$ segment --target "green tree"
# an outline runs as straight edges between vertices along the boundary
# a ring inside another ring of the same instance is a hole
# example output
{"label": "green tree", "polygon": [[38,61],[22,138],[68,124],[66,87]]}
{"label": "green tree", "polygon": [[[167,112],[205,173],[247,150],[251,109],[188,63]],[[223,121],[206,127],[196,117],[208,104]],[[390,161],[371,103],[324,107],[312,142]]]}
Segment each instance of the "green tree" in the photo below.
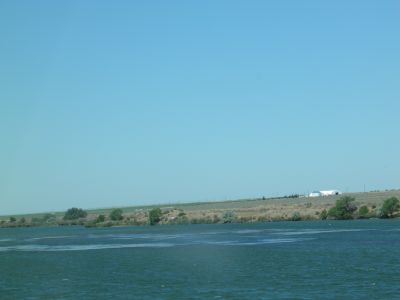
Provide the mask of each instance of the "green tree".
{"label": "green tree", "polygon": [[118,221],[123,219],[123,211],[120,209],[114,209],[114,211],[113,209],[109,215],[109,218],[114,221]]}
{"label": "green tree", "polygon": [[337,213],[336,211],[336,207],[334,206],[335,207],[331,207],[327,212],[327,216],[331,218],[336,218]]}
{"label": "green tree", "polygon": [[335,207],[332,207],[328,212],[328,216],[341,220],[351,219],[353,218],[353,214],[357,209],[356,205],[354,203],[356,198],[348,196],[344,196],[342,197],[336,201]]}
{"label": "green tree", "polygon": [[381,209],[381,217],[384,218],[390,218],[394,217],[396,213],[400,210],[400,201],[396,197],[392,197],[385,200]]}
{"label": "green tree", "polygon": [[68,209],[65,214],[63,218],[65,220],[75,220],[80,218],[84,218],[87,216],[87,212],[79,208],[77,208],[73,207],[73,208]]}
{"label": "green tree", "polygon": [[13,223],[16,222],[16,218],[15,217],[11,217],[10,216],[9,221]]}
{"label": "green tree", "polygon": [[365,205],[364,205],[360,207],[358,211],[359,218],[363,219],[367,218],[369,214],[369,210],[367,206]]}
{"label": "green tree", "polygon": [[149,211],[149,223],[150,225],[154,225],[160,222],[162,214],[162,212],[160,208],[155,208]]}
{"label": "green tree", "polygon": [[96,223],[100,223],[105,222],[106,218],[104,214],[103,216],[102,214],[98,216],[96,220]]}
{"label": "green tree", "polygon": [[326,209],[325,209],[321,212],[320,216],[321,220],[326,220],[328,215],[328,213]]}

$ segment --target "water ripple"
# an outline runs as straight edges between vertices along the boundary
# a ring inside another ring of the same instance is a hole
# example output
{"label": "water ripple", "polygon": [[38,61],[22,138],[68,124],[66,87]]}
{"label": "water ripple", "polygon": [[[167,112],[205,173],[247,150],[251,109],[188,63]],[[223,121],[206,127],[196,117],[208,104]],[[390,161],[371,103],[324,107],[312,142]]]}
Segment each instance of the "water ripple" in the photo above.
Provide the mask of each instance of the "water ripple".
{"label": "water ripple", "polygon": [[320,230],[306,229],[308,230],[293,231],[275,232],[270,234],[283,235],[308,235],[326,233],[331,233],[350,232],[354,232],[363,231],[374,230],[372,229],[348,229],[328,230]]}
{"label": "water ripple", "polygon": [[171,247],[175,244],[165,243],[144,243],[142,244],[102,244],[80,245],[63,245],[59,246],[45,245],[34,245],[36,244],[28,245],[19,245],[3,247],[0,247],[0,252],[17,251],[45,252],[62,251],[83,251],[92,250],[109,249],[132,248],[143,248],[147,247],[154,248]]}

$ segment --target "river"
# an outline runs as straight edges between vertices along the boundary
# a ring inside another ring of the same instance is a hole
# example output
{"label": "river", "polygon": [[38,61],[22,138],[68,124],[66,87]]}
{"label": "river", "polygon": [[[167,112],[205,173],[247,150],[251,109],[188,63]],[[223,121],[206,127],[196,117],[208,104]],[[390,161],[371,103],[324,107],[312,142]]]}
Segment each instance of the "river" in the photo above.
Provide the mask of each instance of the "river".
{"label": "river", "polygon": [[285,222],[250,224],[188,225],[170,226],[102,228],[66,227],[46,228],[20,228],[0,229],[0,299],[400,299],[400,220],[359,220],[355,221],[331,221]]}

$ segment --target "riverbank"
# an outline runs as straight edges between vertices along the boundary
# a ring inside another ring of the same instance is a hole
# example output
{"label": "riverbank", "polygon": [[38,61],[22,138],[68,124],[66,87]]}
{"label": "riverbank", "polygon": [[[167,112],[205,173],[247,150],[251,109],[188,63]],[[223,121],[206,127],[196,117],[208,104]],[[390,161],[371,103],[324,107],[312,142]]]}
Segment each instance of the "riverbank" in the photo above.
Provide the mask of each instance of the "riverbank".
{"label": "riverbank", "polygon": [[[88,210],[85,217],[72,220],[64,220],[64,212],[60,212],[0,217],[0,227],[60,226],[71,225],[82,225],[90,227],[145,225],[149,224],[149,212],[155,208],[161,208],[157,224],[199,224],[222,223],[248,223],[280,221],[317,220],[323,218],[325,213],[330,210],[341,196],[333,196],[309,198],[310,197],[290,198],[292,197],[249,199],[230,201],[176,204],[145,206],[137,206],[121,208],[121,216],[114,219],[109,215],[116,208]],[[381,192],[351,193],[345,194],[355,198],[355,205],[359,208],[363,206],[368,207],[368,213],[362,216],[355,214],[355,218],[360,217],[365,218],[378,217],[380,210],[385,199],[392,197],[400,198],[400,189]]]}

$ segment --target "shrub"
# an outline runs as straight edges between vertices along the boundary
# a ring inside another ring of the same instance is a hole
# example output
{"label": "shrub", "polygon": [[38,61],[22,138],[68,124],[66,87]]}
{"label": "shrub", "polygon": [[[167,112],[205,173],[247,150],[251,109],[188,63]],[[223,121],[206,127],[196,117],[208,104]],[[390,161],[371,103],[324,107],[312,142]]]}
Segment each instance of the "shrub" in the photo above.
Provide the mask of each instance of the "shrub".
{"label": "shrub", "polygon": [[68,209],[65,214],[63,218],[65,220],[75,220],[80,218],[84,218],[87,216],[87,212],[79,208],[77,208],[73,207],[73,208]]}
{"label": "shrub", "polygon": [[231,223],[235,221],[236,219],[236,214],[232,211],[225,211],[222,216],[222,222],[225,223]]}
{"label": "shrub", "polygon": [[142,225],[146,225],[147,222],[139,218],[132,216],[134,217],[131,217],[128,224],[130,225],[134,225],[138,226]]}
{"label": "shrub", "polygon": [[219,223],[221,220],[221,218],[216,214],[214,214],[213,217],[213,223]]}
{"label": "shrub", "polygon": [[400,209],[400,202],[396,197],[392,197],[385,200],[381,209],[381,218],[392,218]]}
{"label": "shrub", "polygon": [[337,215],[336,211],[336,207],[331,207],[327,212],[327,217],[334,218],[336,218],[336,213]]}
{"label": "shrub", "polygon": [[292,195],[286,195],[282,197],[284,198],[299,198],[299,195],[297,194],[290,194]]}
{"label": "shrub", "polygon": [[31,219],[31,223],[35,226],[41,225],[42,223],[42,219],[37,217],[32,217]]}
{"label": "shrub", "polygon": [[301,220],[301,216],[299,212],[294,212],[291,218],[292,221],[299,221]]}
{"label": "shrub", "polygon": [[111,211],[109,215],[109,218],[114,221],[119,221],[123,219],[123,211],[120,209],[115,209]]}
{"label": "shrub", "polygon": [[203,224],[202,220],[198,218],[192,218],[189,220],[190,224]]}
{"label": "shrub", "polygon": [[328,216],[328,213],[326,209],[324,209],[320,214],[320,219],[322,220],[326,220]]}
{"label": "shrub", "polygon": [[113,225],[114,224],[110,221],[107,222],[103,224],[105,225],[102,226],[107,227],[112,227]]}
{"label": "shrub", "polygon": [[248,217],[250,216],[244,217],[240,217],[238,221],[241,223],[256,222],[266,222],[270,221],[270,217],[267,215],[263,215],[256,217],[256,219],[253,219],[253,217]]}
{"label": "shrub", "polygon": [[16,218],[15,217],[11,217],[10,216],[9,221],[13,223],[16,222]]}
{"label": "shrub", "polygon": [[189,224],[189,221],[186,215],[181,215],[183,216],[178,216],[178,218],[176,218],[176,220],[172,223],[179,224]]}
{"label": "shrub", "polygon": [[189,224],[190,222],[186,214],[182,211],[181,210],[175,218],[170,218],[168,222],[170,224]]}
{"label": "shrub", "polygon": [[341,220],[351,219],[353,218],[353,214],[357,209],[356,205],[354,204],[355,198],[348,196],[344,196],[342,197],[336,201],[335,207],[332,207],[328,212],[328,216]]}
{"label": "shrub", "polygon": [[96,222],[97,224],[96,220],[90,220],[92,221],[88,221],[84,223],[84,226],[88,228],[92,227],[96,227]]}
{"label": "shrub", "polygon": [[214,219],[210,216],[206,216],[208,217],[203,218],[199,221],[201,221],[201,223],[206,224],[212,224],[214,223]]}
{"label": "shrub", "polygon": [[56,217],[55,215],[50,213],[47,213],[43,215],[41,219],[41,222],[46,223],[51,223],[56,221]]}
{"label": "shrub", "polygon": [[98,216],[96,220],[96,223],[100,223],[105,222],[106,218],[105,215],[101,215],[103,214],[99,215]]}
{"label": "shrub", "polygon": [[149,223],[150,225],[154,225],[160,222],[161,218],[162,212],[160,208],[155,208],[151,210],[150,209],[149,216]]}
{"label": "shrub", "polygon": [[367,206],[365,205],[364,205],[360,207],[358,211],[359,218],[364,219],[364,218],[368,218],[369,214],[369,210]]}

